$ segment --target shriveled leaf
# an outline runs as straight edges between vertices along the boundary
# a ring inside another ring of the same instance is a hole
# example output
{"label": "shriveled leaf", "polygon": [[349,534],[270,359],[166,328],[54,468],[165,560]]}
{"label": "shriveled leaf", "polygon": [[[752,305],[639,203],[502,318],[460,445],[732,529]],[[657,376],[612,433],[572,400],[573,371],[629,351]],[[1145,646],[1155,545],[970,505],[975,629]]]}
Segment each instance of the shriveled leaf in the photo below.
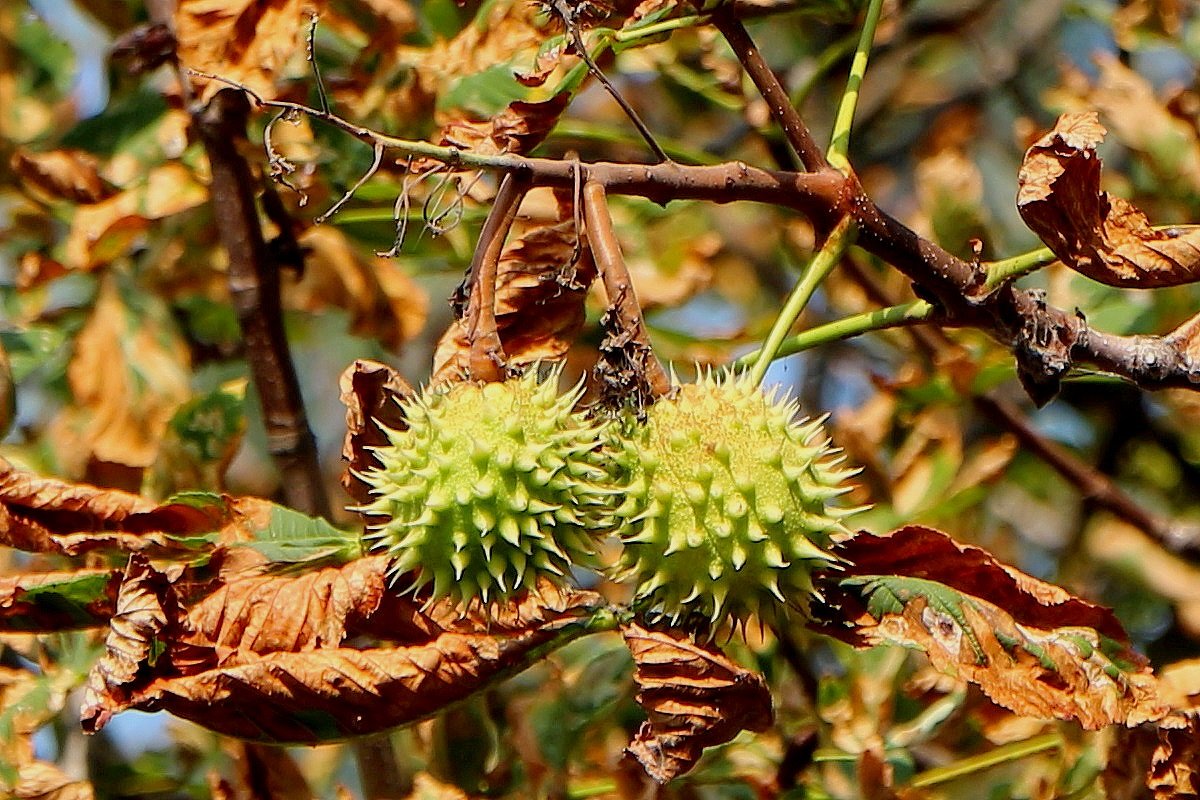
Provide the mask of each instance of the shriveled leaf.
{"label": "shriveled leaf", "polygon": [[1200,280],[1200,230],[1156,231],[1143,213],[1123,198],[1112,196],[1100,188],[1101,164],[1096,151],[1106,132],[1094,112],[1062,114],[1053,130],[1028,149],[1019,174],[1018,209],[1026,223],[1067,266],[1097,281],[1113,286],[1147,288],[1177,285]]}
{"label": "shriveled leaf", "polygon": [[[336,646],[348,637],[348,631],[361,632],[361,626],[379,610],[388,590],[387,559],[383,557],[357,559],[344,566],[311,570],[299,575],[253,575],[230,581],[189,609],[188,616],[197,640],[218,649],[223,664],[235,663],[251,656],[274,652],[295,652]],[[388,631],[396,640],[412,636],[412,622],[395,613],[394,630]],[[427,625],[415,638],[425,638],[432,627]]]}
{"label": "shriveled leaf", "polygon": [[1173,798],[1200,796],[1200,720],[1194,710],[1184,715],[1174,715],[1158,728],[1158,743],[1151,756],[1149,770],[1145,782],[1156,800],[1169,800]]}
{"label": "shriveled leaf", "polygon": [[649,714],[627,750],[656,782],[663,784],[685,773],[695,765],[705,748],[728,742],[743,730],[762,731],[771,726],[773,715],[770,693],[763,677],[736,664],[716,648],[677,631],[649,629],[630,623],[621,629],[636,664],[635,680],[639,688],[637,701]]}
{"label": "shriveled leaf", "polygon": [[[509,626],[500,614],[494,626],[468,618],[453,622],[458,630],[445,630],[414,601],[385,592],[386,566],[383,559],[363,559],[343,567],[295,577],[233,576],[226,588],[186,612],[171,581],[139,556],[132,557],[106,643],[107,653],[90,675],[83,716],[85,730],[100,730],[114,713],[130,708],[167,711],[228,735],[263,742],[314,743],[368,734],[416,721],[520,668],[550,649],[586,632],[594,613],[604,614],[600,597],[583,591],[527,597]],[[368,646],[377,637],[409,638],[419,644]]]}
{"label": "shriveled leaf", "polygon": [[10,158],[10,166],[25,186],[40,195],[54,201],[61,200],[83,205],[97,203],[116,195],[119,190],[100,175],[98,162],[91,154],[75,149],[65,149],[39,153],[19,148]]}
{"label": "shriveled leaf", "polygon": [[484,119],[464,119],[451,122],[444,126],[437,141],[442,145],[487,154],[509,153],[526,154],[546,139],[570,101],[570,93],[562,92],[547,100],[538,102],[514,101],[499,113]]}
{"label": "shriveled leaf", "polygon": [[220,529],[232,514],[224,502],[202,504],[171,501],[161,506],[139,496],[120,491],[46,478],[19,470],[0,458],[0,544],[33,552],[54,552],[73,555],[97,549],[113,548],[134,551],[152,548],[171,550],[184,546],[169,539]]}
{"label": "shriveled leaf", "polygon": [[[576,240],[573,222],[563,221],[550,225],[535,227],[505,248],[498,266],[496,297],[496,322],[504,351],[510,365],[524,365],[563,358],[585,320],[584,302],[588,288],[596,276],[596,268],[589,254],[582,252],[574,264]],[[470,356],[470,344],[465,324],[460,320],[452,324],[442,338],[435,353],[433,382],[451,379],[466,372]]]}
{"label": "shriveled leaf", "polygon": [[395,369],[378,362],[359,358],[346,368],[339,379],[340,399],[346,409],[346,431],[341,455],[347,466],[342,478],[342,484],[358,502],[366,502],[370,497],[367,485],[355,475],[377,464],[370,448],[388,444],[381,425],[396,430],[403,430],[406,426],[398,403],[413,395],[413,388]]}
{"label": "shriveled leaf", "polygon": [[106,625],[114,610],[121,574],[120,570],[98,569],[83,569],[67,572],[35,573],[0,577],[0,631],[49,632]]}
{"label": "shriveled leaf", "polygon": [[1025,716],[1074,720],[1089,730],[1114,724],[1133,725],[1160,718],[1166,710],[1146,660],[1131,649],[1128,638],[1111,612],[1002,564],[978,548],[958,544],[940,531],[912,525],[882,537],[862,532],[837,548],[847,565],[841,573],[825,572],[817,586],[826,601],[816,627],[857,645],[897,644],[925,651],[935,667],[976,684],[995,702]]}
{"label": "shriveled leaf", "polygon": [[11,794],[6,795],[14,800],[91,800],[94,796],[91,784],[86,781],[76,781],[69,777],[55,764],[42,761],[34,761],[20,766],[15,784],[11,788]]}
{"label": "shriveled leaf", "polygon": [[[275,80],[281,67],[295,54],[303,39],[307,19],[303,12],[307,7],[319,12],[322,3],[303,3],[298,0],[181,0],[175,13],[178,58],[185,67],[213,73],[244,84],[268,99],[276,97]],[[211,98],[222,86],[214,82],[205,82],[198,96],[203,102]]]}
{"label": "shriveled leaf", "polygon": [[552,647],[581,633],[582,624],[570,619],[513,636],[444,633],[426,645],[367,649],[340,648],[298,653],[276,653],[229,668],[217,668],[192,674],[158,678],[123,702],[106,700],[101,708],[86,708],[84,720],[89,729],[98,729],[111,713],[129,708],[164,710],[227,735],[264,742],[310,744],[369,734],[418,721],[523,667]]}

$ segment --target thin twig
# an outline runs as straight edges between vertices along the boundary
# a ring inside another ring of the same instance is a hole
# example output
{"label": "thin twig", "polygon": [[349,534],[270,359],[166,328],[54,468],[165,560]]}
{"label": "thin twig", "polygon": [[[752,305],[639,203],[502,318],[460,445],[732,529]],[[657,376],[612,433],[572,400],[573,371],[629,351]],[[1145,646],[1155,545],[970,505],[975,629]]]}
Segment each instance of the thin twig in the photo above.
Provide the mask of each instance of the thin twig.
{"label": "thin twig", "polygon": [[405,173],[401,183],[400,191],[393,207],[393,215],[395,230],[392,247],[388,250],[383,252],[377,252],[376,255],[387,258],[394,258],[399,254],[406,237],[408,222],[408,216],[411,212],[410,183],[414,178],[412,167],[413,158],[408,157]]}
{"label": "thin twig", "polygon": [[327,210],[315,218],[314,223],[321,224],[334,216],[355,194],[367,181],[377,173],[381,165],[385,148],[376,142],[373,146],[373,162],[366,172]]}
{"label": "thin twig", "polygon": [[[685,166],[673,162],[645,165],[600,162],[582,165],[586,181],[599,183],[607,192],[640,196],[661,203],[684,198],[722,203],[745,199],[793,209],[808,215],[819,232],[828,232],[841,216],[851,215],[859,230],[857,244],[907,275],[919,287],[922,298],[936,303],[944,325],[980,327],[1017,354],[1020,371],[1046,384],[1037,392],[1042,403],[1052,396],[1056,383],[1074,364],[1086,363],[1129,380],[1144,388],[1200,388],[1200,368],[1170,336],[1119,336],[1090,328],[1083,316],[1050,306],[1038,294],[1006,284],[989,290],[986,269],[956,257],[880,210],[854,177],[829,168],[809,173],[763,170],[738,162],[709,166]],[[579,170],[575,162],[500,154],[481,154],[388,136],[309,107],[284,101],[266,100],[240,84],[205,74],[192,72],[237,87],[266,108],[293,109],[341,129],[366,142],[377,143],[406,155],[436,159],[451,169],[465,167],[524,175],[533,185],[571,187]],[[1052,344],[1058,351],[1045,351]]]}
{"label": "thin twig", "polygon": [[325,113],[330,113],[330,106],[315,54],[315,38],[319,17],[315,11],[310,11],[310,24],[306,39],[306,57],[311,66],[317,88],[321,110]]}
{"label": "thin twig", "polygon": [[560,18],[572,42],[573,48],[592,74],[618,104],[633,124],[659,162],[669,162],[670,158],[655,139],[652,133],[636,111],[609,80],[596,64],[588,50],[581,32],[581,22],[577,9],[580,4],[574,5],[564,0],[551,0],[550,7]]}
{"label": "thin twig", "polygon": [[739,18],[729,11],[718,11],[713,16],[713,23],[726,39],[758,90],[766,102],[773,116],[782,129],[787,140],[806,169],[812,172],[827,168],[829,164],[799,114],[791,103],[786,91],[765,61]]}

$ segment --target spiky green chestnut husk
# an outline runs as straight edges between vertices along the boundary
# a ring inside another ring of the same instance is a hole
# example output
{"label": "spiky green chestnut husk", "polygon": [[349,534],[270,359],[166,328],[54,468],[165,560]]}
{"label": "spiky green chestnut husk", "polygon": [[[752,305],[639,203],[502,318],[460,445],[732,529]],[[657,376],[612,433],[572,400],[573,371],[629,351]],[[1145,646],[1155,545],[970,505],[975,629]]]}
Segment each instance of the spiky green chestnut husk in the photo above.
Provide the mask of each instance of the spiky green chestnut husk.
{"label": "spiky green chestnut husk", "polygon": [[853,511],[834,507],[832,501],[850,489],[846,483],[857,471],[841,468],[819,421],[796,421],[797,402],[780,402],[741,375],[708,375],[648,407],[644,424],[627,426],[619,457],[629,471],[627,497],[616,512],[625,549],[613,577],[636,584],[634,603],[653,617],[667,617],[677,622],[698,615],[714,630],[726,623],[743,626],[752,614],[771,626],[780,624],[789,607],[806,611],[813,589],[812,570],[837,562],[828,551],[831,534],[843,529],[840,520]]}
{"label": "spiky green chestnut husk", "polygon": [[607,487],[601,447],[602,428],[574,411],[583,387],[558,396],[556,370],[540,379],[534,369],[519,379],[487,384],[459,383],[446,390],[430,390],[402,404],[408,430],[387,432],[390,444],[374,451],[381,466],[363,475],[377,499],[358,510],[389,519],[367,533],[372,548],[392,555],[394,576],[411,574],[411,590],[430,584],[433,598],[500,600],[534,584],[540,575],[564,583],[572,565],[594,562],[593,537],[610,531],[612,489]]}

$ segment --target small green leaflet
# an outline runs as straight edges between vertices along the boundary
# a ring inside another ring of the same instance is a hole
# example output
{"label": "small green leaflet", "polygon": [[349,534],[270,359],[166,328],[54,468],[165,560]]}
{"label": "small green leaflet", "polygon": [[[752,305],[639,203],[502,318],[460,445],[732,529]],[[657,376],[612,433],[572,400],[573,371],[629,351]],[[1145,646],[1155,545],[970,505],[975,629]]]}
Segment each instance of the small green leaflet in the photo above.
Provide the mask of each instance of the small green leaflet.
{"label": "small green leaflet", "polygon": [[274,562],[289,563],[306,562],[321,559],[330,559],[336,561],[347,561],[362,554],[358,534],[340,530],[324,520],[307,516],[297,511],[281,506],[273,506],[268,526],[255,532],[255,540],[247,545]]}

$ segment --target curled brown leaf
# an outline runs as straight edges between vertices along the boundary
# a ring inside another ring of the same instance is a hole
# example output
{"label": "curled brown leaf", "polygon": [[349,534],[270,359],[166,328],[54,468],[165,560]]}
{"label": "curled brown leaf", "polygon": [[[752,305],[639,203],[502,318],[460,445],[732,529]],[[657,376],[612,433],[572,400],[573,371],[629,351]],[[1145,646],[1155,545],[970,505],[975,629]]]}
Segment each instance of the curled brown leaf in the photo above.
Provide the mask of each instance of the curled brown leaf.
{"label": "curled brown leaf", "polygon": [[72,555],[103,549],[168,552],[186,549],[175,537],[219,531],[222,541],[238,541],[248,536],[244,528],[263,514],[269,503],[251,498],[220,498],[219,502],[201,503],[170,502],[161,505],[131,493],[43,477],[17,468],[0,458],[0,544],[32,552],[48,552]]}
{"label": "curled brown leaf", "polygon": [[949,536],[934,530],[912,525],[883,536],[861,533],[839,546],[839,553],[848,564],[841,573],[825,573],[818,586],[826,601],[815,627],[857,645],[898,644],[923,650],[936,668],[977,684],[992,701],[1025,716],[1074,720],[1089,730],[1116,724],[1131,726],[1161,718],[1167,710],[1146,660],[1131,649],[1128,638],[1112,613],[998,562],[983,550],[954,542]]}
{"label": "curled brown leaf", "polygon": [[379,362],[359,358],[346,368],[339,379],[340,399],[346,409],[346,430],[341,457],[348,463],[342,479],[343,486],[359,503],[369,500],[368,486],[355,475],[377,464],[369,448],[388,444],[388,440],[380,425],[400,431],[406,426],[398,403],[413,395],[413,388],[396,370]]}
{"label": "curled brown leaf", "polygon": [[1200,280],[1200,229],[1154,230],[1143,212],[1122,198],[1111,196],[1100,188],[1101,163],[1096,150],[1106,132],[1094,112],[1062,114],[1053,130],[1028,149],[1019,174],[1018,208],[1024,221],[1068,267],[1097,281],[1114,286],[1144,288],[1178,285]]}
{"label": "curled brown leaf", "polygon": [[562,92],[544,101],[538,102],[514,101],[499,113],[483,120],[462,119],[452,121],[444,125],[437,140],[438,144],[481,153],[492,154],[505,153],[526,154],[546,139],[570,101],[570,93]]}
{"label": "curled brown leaf", "polygon": [[546,650],[587,631],[589,620],[604,604],[596,594],[570,591],[530,593],[506,612],[491,617],[457,616],[442,604],[428,604],[387,591],[386,558],[376,557],[294,575],[228,574],[225,586],[185,610],[181,589],[137,555],[131,560],[106,643],[107,652],[90,675],[83,716],[85,730],[98,731],[112,715],[126,709],[165,710],[231,736],[262,742],[316,743],[376,732],[417,721],[528,664]]}
{"label": "curled brown leaf", "polygon": [[762,731],[769,727],[773,719],[770,693],[763,677],[736,664],[713,645],[698,643],[695,638],[676,631],[649,629],[630,623],[621,630],[636,663],[635,680],[639,688],[637,699],[648,715],[627,751],[656,782],[663,784],[689,771],[699,759],[704,748],[728,742],[743,730]]}

